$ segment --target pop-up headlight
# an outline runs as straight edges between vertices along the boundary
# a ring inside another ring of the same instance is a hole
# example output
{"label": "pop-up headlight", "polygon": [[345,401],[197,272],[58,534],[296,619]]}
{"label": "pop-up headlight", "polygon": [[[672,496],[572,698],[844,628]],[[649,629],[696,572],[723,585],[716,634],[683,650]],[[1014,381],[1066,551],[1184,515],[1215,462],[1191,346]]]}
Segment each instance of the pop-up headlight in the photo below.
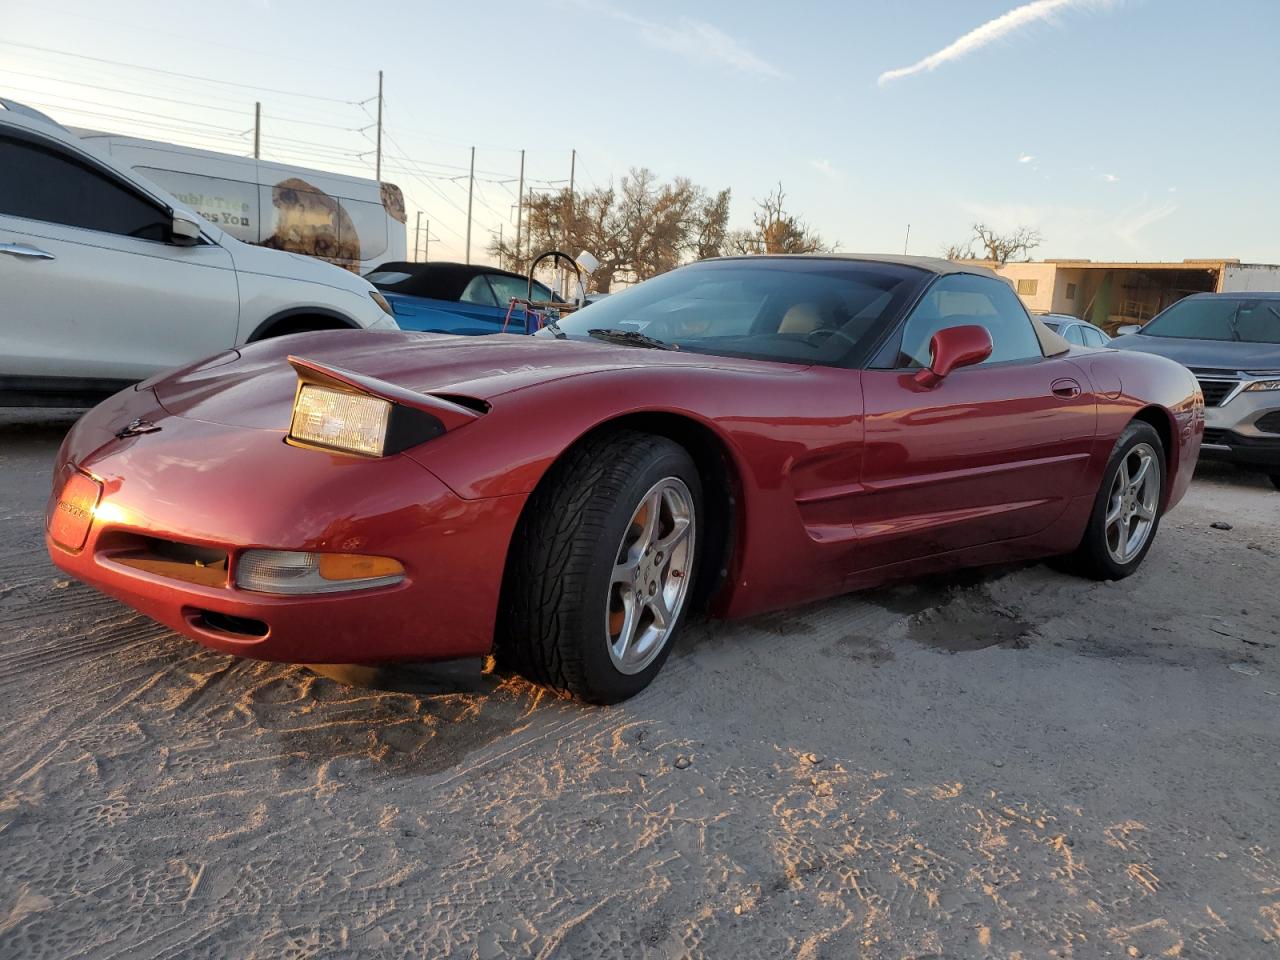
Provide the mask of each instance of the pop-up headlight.
{"label": "pop-up headlight", "polygon": [[296,397],[289,436],[305,443],[378,458],[384,454],[392,404],[384,399],[367,395],[341,391],[311,384],[302,384]]}

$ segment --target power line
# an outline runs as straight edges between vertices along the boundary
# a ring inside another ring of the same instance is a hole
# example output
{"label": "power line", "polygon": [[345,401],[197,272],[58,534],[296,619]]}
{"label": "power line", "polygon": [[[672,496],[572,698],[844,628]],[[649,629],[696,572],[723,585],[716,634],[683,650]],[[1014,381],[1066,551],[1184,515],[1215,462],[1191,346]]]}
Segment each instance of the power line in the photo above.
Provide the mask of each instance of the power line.
{"label": "power line", "polygon": [[[59,93],[43,94],[39,91],[25,90],[24,92],[45,96],[51,96],[66,100],[98,107],[173,121],[177,121],[195,126],[207,127],[211,129],[238,133],[232,128],[176,116],[95,101]],[[77,107],[65,107],[53,105],[53,109],[63,109],[71,111],[79,111]],[[111,116],[106,114],[96,114],[100,116]],[[81,112],[90,113],[90,111],[80,111]]]}
{"label": "power line", "polygon": [[308,93],[261,86],[137,65],[113,60],[12,41],[0,40],[0,44],[25,49],[77,59],[185,79],[277,94],[327,102],[354,105],[359,102]]}
{"label": "power line", "polygon": [[131,118],[123,118],[113,114],[108,114],[71,107],[53,105],[39,101],[30,101],[30,105],[51,110],[62,110],[66,112],[112,120],[117,122],[124,121],[135,125],[175,131],[193,136],[204,136],[212,139],[235,140],[240,138],[241,134],[229,128],[219,128],[228,132],[222,133],[179,126],[172,123],[162,123],[155,121]]}
{"label": "power line", "polygon": [[[181,105],[187,107],[195,106],[200,109],[234,114],[240,116],[247,115],[248,107],[229,107],[197,102],[187,99],[179,99],[80,81],[23,72],[0,67],[0,72],[33,79],[77,86],[99,91]],[[271,112],[268,117],[274,122],[278,121],[355,132],[358,128],[287,116]],[[73,99],[70,95],[45,91],[32,90],[28,88],[8,87],[7,89],[33,93],[40,95],[55,95]]]}

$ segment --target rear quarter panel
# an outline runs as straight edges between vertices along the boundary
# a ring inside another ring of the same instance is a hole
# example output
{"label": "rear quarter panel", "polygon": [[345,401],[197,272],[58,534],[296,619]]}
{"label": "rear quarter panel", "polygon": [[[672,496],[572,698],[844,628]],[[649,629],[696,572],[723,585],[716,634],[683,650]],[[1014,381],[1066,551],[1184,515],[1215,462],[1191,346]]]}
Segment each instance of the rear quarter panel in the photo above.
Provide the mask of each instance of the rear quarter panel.
{"label": "rear quarter panel", "polygon": [[1101,482],[1109,456],[1119,436],[1139,412],[1152,408],[1165,419],[1173,446],[1165,452],[1168,471],[1165,492],[1165,510],[1171,509],[1182,499],[1192,479],[1204,431],[1204,405],[1199,386],[1188,369],[1163,357],[1131,351],[1102,350],[1073,357],[1088,374],[1098,394],[1098,434],[1090,468],[1091,487],[1095,489]]}

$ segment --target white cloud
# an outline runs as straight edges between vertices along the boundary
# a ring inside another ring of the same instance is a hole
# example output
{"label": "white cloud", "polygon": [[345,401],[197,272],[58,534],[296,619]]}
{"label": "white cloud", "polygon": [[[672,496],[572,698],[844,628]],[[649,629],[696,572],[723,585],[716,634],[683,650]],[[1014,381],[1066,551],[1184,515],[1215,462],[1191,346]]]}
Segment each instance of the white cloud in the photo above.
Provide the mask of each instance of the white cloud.
{"label": "white cloud", "polygon": [[1149,227],[1173,215],[1179,209],[1171,200],[1151,205],[1144,198],[1141,202],[1130,207],[1123,211],[1110,222],[1110,229],[1113,234],[1133,249],[1144,253],[1148,247],[1140,241],[1139,235]]}
{"label": "white cloud", "polygon": [[1032,0],[975,28],[940,50],[909,66],[886,71],[879,76],[878,83],[882,86],[893,80],[923,72],[930,72],[947,63],[961,58],[988,45],[1037,23],[1052,20],[1055,14],[1073,9],[1109,7],[1117,0]]}
{"label": "white cloud", "polygon": [[839,175],[828,159],[812,159],[809,164],[818,172],[831,179],[837,179]]}
{"label": "white cloud", "polygon": [[586,11],[602,15],[635,28],[640,38],[650,45],[679,55],[696,62],[711,62],[726,65],[745,73],[774,78],[782,78],[787,75],[779,68],[760,57],[745,44],[706,21],[681,16],[669,24],[643,18],[596,0],[573,0],[574,5]]}
{"label": "white cloud", "polygon": [[1024,164],[1030,163],[1037,158],[1033,155],[1024,153],[1019,155],[1018,160],[1019,163]]}
{"label": "white cloud", "polygon": [[1120,176],[1110,173],[1104,173],[1099,176],[1104,182],[1113,183],[1120,181]]}

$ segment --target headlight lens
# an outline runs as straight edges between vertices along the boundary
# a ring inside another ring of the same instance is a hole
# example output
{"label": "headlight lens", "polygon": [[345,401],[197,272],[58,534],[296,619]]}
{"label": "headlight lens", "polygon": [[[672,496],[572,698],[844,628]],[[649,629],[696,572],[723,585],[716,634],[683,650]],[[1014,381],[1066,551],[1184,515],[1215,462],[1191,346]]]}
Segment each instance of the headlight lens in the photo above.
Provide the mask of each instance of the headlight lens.
{"label": "headlight lens", "polygon": [[346,392],[310,384],[302,384],[295,402],[289,436],[305,443],[376,457],[383,455],[392,403],[377,397]]}
{"label": "headlight lens", "polygon": [[1280,379],[1273,379],[1269,380],[1263,380],[1255,381],[1249,384],[1244,388],[1246,392],[1253,391],[1269,391],[1280,390]]}
{"label": "headlight lens", "polygon": [[404,567],[395,559],[374,556],[267,550],[249,550],[240,555],[235,564],[235,584],[241,589],[256,592],[288,595],[317,594],[395,585],[404,579]]}
{"label": "headlight lens", "polygon": [[393,315],[393,310],[390,304],[385,297],[378,290],[373,290],[368,293],[374,301],[386,314]]}

